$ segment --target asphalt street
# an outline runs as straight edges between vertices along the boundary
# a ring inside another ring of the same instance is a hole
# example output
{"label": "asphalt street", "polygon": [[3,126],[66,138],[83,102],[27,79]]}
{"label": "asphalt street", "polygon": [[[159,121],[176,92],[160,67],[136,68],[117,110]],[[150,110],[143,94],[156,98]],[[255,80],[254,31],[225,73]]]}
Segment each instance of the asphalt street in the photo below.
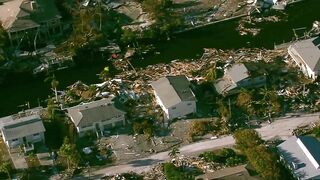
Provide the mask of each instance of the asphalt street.
{"label": "asphalt street", "polygon": [[[270,124],[262,124],[262,127],[256,129],[264,140],[269,140],[275,138],[280,138],[285,140],[291,136],[293,129],[319,121],[319,113],[312,114],[308,114],[296,116],[290,117],[292,116],[281,118],[276,120]],[[151,167],[159,163],[165,162],[171,158],[168,155],[169,151],[166,151],[152,155],[148,157],[130,161],[126,163],[101,169],[90,173],[90,176],[98,178],[104,175],[108,175],[121,173],[128,172],[132,171],[133,172],[139,173],[150,170]],[[233,137],[230,134],[229,136],[225,136],[212,140],[207,140],[190,144],[179,148],[180,151],[180,155],[196,155],[208,150],[216,149],[228,146],[234,145],[235,141]]]}

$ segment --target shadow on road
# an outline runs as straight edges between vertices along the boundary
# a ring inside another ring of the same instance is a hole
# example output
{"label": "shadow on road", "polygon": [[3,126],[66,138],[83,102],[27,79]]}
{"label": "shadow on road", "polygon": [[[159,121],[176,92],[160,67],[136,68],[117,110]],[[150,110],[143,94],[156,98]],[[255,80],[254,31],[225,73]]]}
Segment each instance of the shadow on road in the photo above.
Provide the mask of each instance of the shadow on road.
{"label": "shadow on road", "polygon": [[149,159],[145,159],[141,160],[134,160],[129,162],[128,164],[132,165],[133,167],[146,166],[151,165],[156,163],[161,162],[161,160]]}

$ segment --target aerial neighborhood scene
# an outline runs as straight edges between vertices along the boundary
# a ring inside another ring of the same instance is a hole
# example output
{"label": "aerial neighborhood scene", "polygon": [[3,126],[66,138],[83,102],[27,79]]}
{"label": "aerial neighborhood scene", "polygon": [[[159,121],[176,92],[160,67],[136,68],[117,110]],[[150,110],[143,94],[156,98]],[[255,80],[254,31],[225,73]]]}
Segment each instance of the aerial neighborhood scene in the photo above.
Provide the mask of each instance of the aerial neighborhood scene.
{"label": "aerial neighborhood scene", "polygon": [[0,0],[0,180],[66,180],[71,179],[134,180],[315,180],[320,178],[320,0]]}

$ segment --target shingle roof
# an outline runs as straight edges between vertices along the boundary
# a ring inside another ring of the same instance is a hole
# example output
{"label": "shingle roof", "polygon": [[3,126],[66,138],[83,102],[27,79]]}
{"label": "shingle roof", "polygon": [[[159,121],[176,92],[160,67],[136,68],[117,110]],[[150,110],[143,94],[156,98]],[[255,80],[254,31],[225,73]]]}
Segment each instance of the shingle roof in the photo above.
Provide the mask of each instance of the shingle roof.
{"label": "shingle roof", "polygon": [[[291,166],[296,176],[297,176],[301,179],[309,179],[318,176],[320,176],[320,170],[319,168],[317,169],[312,162],[312,157],[308,156],[308,152],[312,155],[315,160],[319,162],[320,142],[318,141],[313,137],[300,137],[292,136],[287,140],[279,145],[277,147],[282,156],[289,166]],[[293,164],[295,164],[296,168],[293,167]],[[303,145],[299,144],[301,141]],[[303,148],[305,147],[306,149]]]}
{"label": "shingle roof", "polygon": [[19,119],[13,121],[3,126],[2,131],[3,134],[5,139],[8,140],[17,139],[15,138],[20,138],[34,134],[39,133],[45,132],[45,129],[42,121],[39,115],[33,115],[31,116],[23,117]]}
{"label": "shingle roof", "polygon": [[166,108],[168,108],[177,104],[183,101],[195,101],[196,99],[189,86],[190,86],[190,82],[188,80],[186,76],[182,75],[180,76],[168,76],[161,78],[158,80],[151,83],[151,85],[155,91],[157,95],[161,100],[163,104]]}
{"label": "shingle roof", "polygon": [[293,49],[302,57],[305,62],[313,71],[317,71],[320,67],[319,63],[320,59],[320,37],[316,37],[314,38],[307,39],[305,40],[299,41],[293,44],[289,47],[289,51],[291,48]]}
{"label": "shingle roof", "polygon": [[108,120],[114,118],[112,117],[117,117],[125,114],[126,113],[116,108],[112,102],[110,98],[108,99],[103,99],[80,105],[72,107],[67,109],[68,113],[68,114],[71,118],[76,126],[91,125],[96,122],[100,122],[103,120]]}

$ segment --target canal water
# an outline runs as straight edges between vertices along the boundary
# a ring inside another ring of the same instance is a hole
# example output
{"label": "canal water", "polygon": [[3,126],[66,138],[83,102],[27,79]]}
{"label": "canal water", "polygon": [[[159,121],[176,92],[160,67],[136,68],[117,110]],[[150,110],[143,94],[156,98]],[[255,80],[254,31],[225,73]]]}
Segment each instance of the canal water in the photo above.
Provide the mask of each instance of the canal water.
{"label": "canal water", "polygon": [[[160,54],[147,56],[142,60],[136,60],[131,63],[137,67],[141,67],[162,62],[169,62],[176,59],[193,58],[200,57],[203,52],[203,48],[232,49],[237,49],[247,47],[252,47],[272,49],[274,45],[292,40],[294,36],[292,29],[304,27],[311,28],[312,24],[315,20],[320,20],[320,0],[307,0],[292,6],[287,9],[288,16],[286,21],[274,23],[263,24],[259,26],[262,30],[256,37],[246,36],[242,36],[235,30],[238,25],[238,21],[232,21],[208,26],[203,28],[190,31],[177,35],[169,41],[160,42],[155,45],[156,49]],[[23,109],[23,105],[29,102],[32,107],[37,106],[39,98],[40,104],[45,104],[41,102],[51,94],[50,86],[50,82],[44,82],[45,77],[34,77],[31,75],[15,75],[8,78],[0,87],[0,117],[11,114]],[[88,83],[99,83],[98,73],[102,70],[106,63],[102,61],[96,61],[85,66],[76,66],[72,68],[54,72],[59,82],[58,89],[62,89],[78,80]]]}

